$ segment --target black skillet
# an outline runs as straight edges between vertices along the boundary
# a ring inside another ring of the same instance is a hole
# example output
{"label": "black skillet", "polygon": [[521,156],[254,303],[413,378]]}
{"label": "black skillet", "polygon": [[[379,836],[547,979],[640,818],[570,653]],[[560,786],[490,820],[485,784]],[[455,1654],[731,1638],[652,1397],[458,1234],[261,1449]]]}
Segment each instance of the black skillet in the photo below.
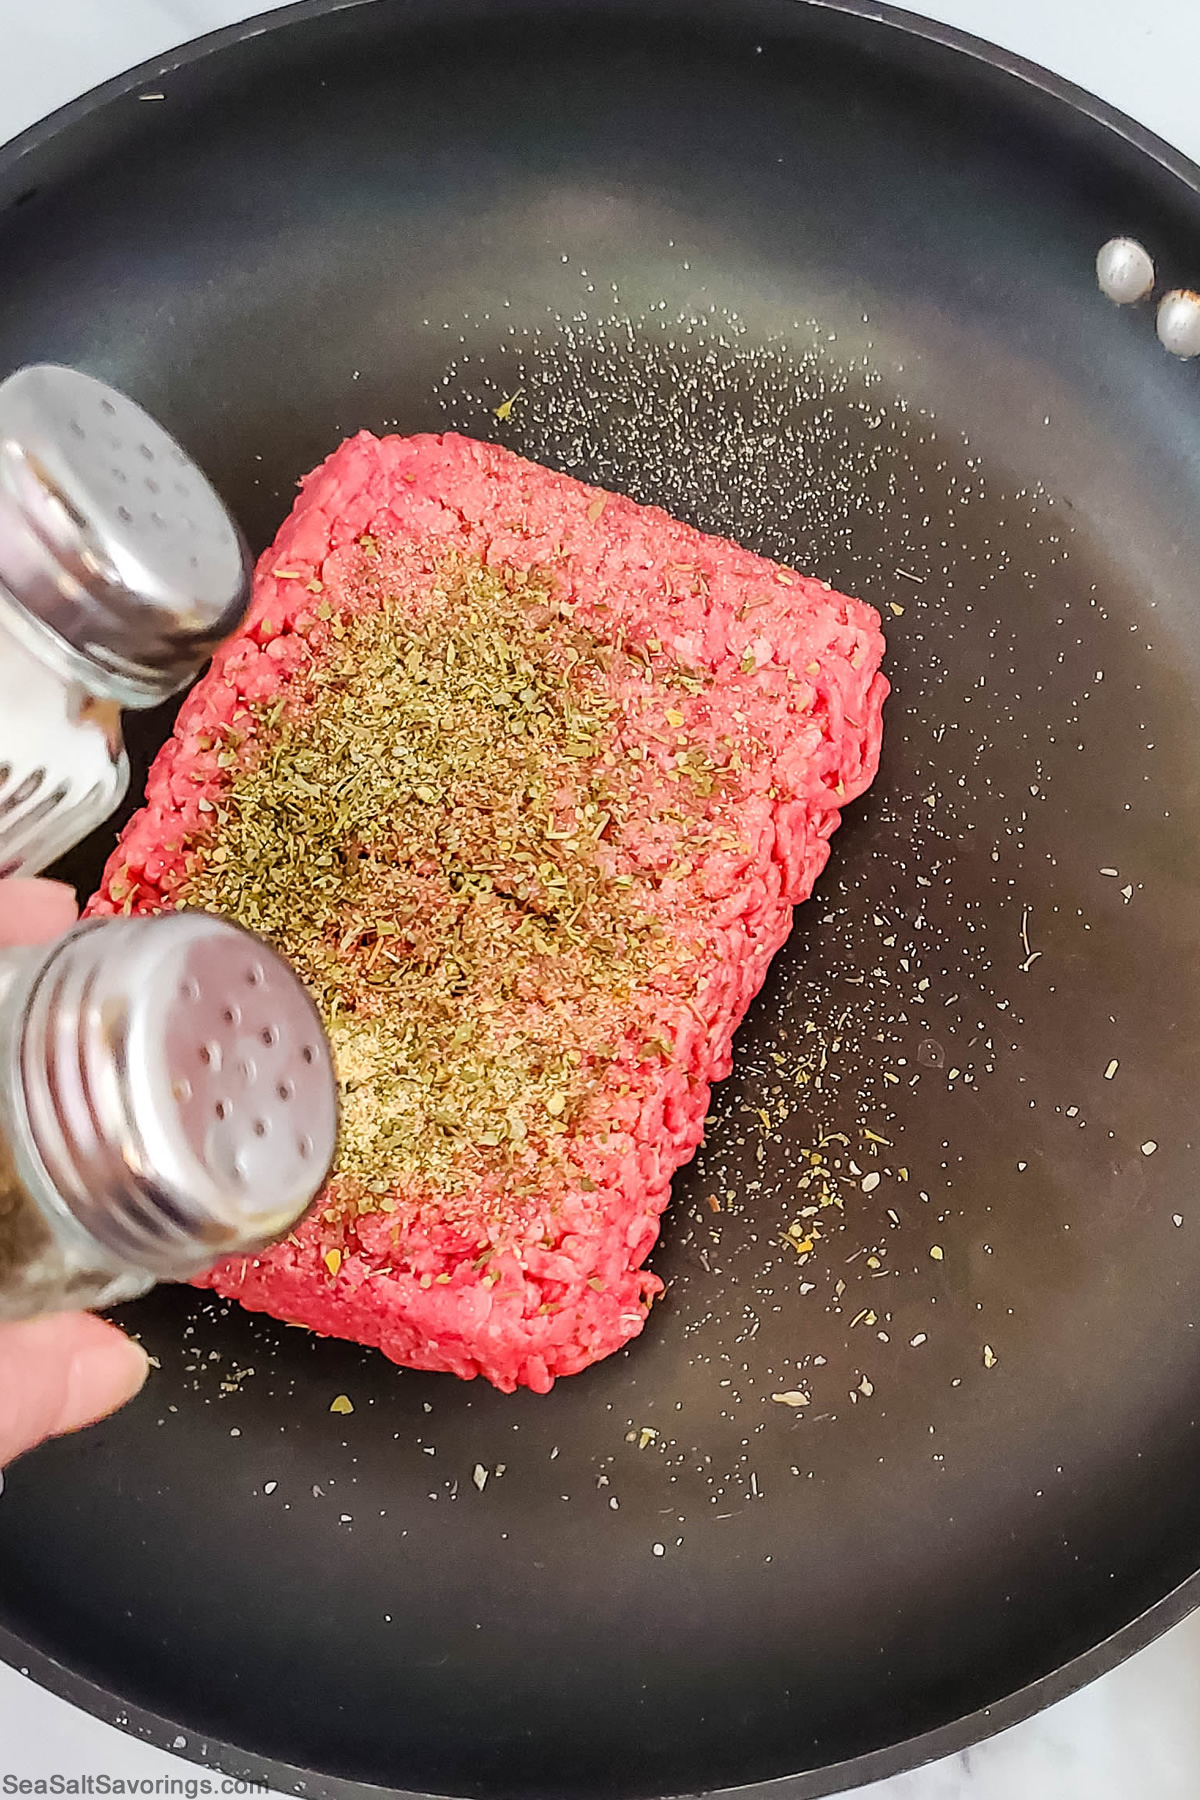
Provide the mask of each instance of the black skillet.
{"label": "black skillet", "polygon": [[[1200,1598],[1200,1230],[1196,1138],[1200,1057],[1200,377],[1158,347],[1149,308],[1118,311],[1097,292],[1092,259],[1113,232],[1142,237],[1168,286],[1200,279],[1200,173],[1125,119],[1029,65],[881,6],[737,0],[316,0],[214,37],[73,105],[0,155],[0,372],[37,357],[79,364],[130,389],[205,463],[260,546],[277,527],[298,476],[354,427],[469,430],[666,507],[862,594],[885,611],[894,684],[882,777],[836,838],[833,861],[746,1026],[703,1153],[681,1177],[655,1260],[669,1293],[631,1349],[541,1399],[397,1371],[377,1356],[172,1291],[128,1313],[162,1366],[129,1412],[15,1466],[0,1501],[0,1647],[8,1658],[91,1711],[199,1760],[311,1796],[393,1791],[564,1800],[708,1792],[826,1794],[963,1746],[1100,1673]],[[783,1241],[822,1136],[846,1206],[805,1263]],[[71,864],[85,889],[97,879],[108,831]],[[137,743],[143,764],[168,725],[161,717]]]}

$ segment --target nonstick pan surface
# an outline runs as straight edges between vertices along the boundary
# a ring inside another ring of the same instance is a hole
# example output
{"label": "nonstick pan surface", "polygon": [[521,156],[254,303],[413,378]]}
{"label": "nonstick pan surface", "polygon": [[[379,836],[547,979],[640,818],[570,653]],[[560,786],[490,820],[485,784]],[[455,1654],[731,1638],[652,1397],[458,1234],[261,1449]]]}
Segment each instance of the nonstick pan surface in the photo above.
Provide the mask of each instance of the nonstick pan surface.
{"label": "nonstick pan surface", "polygon": [[[221,35],[73,106],[0,157],[0,370],[51,357],[111,378],[160,415],[211,471],[259,547],[273,534],[301,474],[353,428],[466,429],[797,563],[881,607],[893,684],[881,778],[838,833],[830,866],[744,1029],[701,1156],[681,1176],[654,1263],[669,1289],[635,1346],[541,1399],[423,1375],[185,1291],[160,1292],[127,1314],[162,1367],[128,1412],[14,1466],[0,1501],[0,1645],[10,1659],[94,1711],[206,1761],[315,1796],[371,1783],[409,1793],[597,1800],[726,1790],[821,1795],[963,1745],[1102,1670],[1194,1604],[1200,1556],[1200,1225],[1196,1143],[1200,1045],[1200,384],[1156,343],[1151,310],[1112,308],[1094,285],[1096,248],[1116,231],[1144,238],[1169,285],[1200,279],[1198,172],[1093,100],[981,46],[874,6],[636,0],[312,4]],[[70,865],[85,890],[96,882],[110,829]],[[169,725],[157,716],[136,740],[142,768]],[[813,1250],[791,1227],[822,1197]]]}

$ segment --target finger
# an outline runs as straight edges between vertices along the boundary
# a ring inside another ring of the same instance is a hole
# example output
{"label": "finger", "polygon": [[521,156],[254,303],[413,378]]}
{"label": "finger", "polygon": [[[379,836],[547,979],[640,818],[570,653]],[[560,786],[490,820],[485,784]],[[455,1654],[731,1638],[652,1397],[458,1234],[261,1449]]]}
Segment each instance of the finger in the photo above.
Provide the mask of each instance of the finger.
{"label": "finger", "polygon": [[140,1390],[149,1368],[145,1352],[115,1326],[89,1313],[51,1315],[0,1327],[0,1466],[43,1440],[82,1427],[117,1409]]}
{"label": "finger", "polygon": [[66,931],[77,919],[77,906],[74,892],[67,884],[41,879],[12,879],[0,881],[0,944],[19,945],[36,943],[51,939]]}

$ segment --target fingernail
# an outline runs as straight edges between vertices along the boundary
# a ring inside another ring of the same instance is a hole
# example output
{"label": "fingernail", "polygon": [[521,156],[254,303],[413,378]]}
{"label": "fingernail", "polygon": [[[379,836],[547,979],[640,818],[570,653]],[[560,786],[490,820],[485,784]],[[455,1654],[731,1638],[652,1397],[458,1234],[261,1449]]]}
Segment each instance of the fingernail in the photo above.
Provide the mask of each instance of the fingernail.
{"label": "fingernail", "polygon": [[132,1398],[144,1384],[149,1368],[146,1352],[131,1339],[114,1329],[86,1349],[75,1353],[68,1374],[63,1409],[55,1430],[59,1433],[71,1431],[91,1423],[115,1410]]}

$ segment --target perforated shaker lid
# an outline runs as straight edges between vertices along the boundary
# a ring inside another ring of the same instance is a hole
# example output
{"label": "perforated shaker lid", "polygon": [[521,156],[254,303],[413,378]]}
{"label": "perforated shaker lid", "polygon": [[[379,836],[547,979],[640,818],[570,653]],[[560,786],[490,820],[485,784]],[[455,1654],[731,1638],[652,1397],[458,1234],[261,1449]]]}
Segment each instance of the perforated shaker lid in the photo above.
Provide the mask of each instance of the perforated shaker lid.
{"label": "perforated shaker lid", "polygon": [[187,683],[244,615],[249,600],[251,563],[244,541],[215,490],[179,445],[136,404],[104,383],[72,369],[42,364],[22,369],[0,384],[0,595],[19,624],[45,636],[93,692],[131,706],[152,705]]}
{"label": "perforated shaker lid", "polygon": [[337,1098],[331,1055],[317,1010],[293,970],[261,941],[233,924],[202,912],[177,912],[156,917],[89,921],[64,938],[47,959],[27,1004],[20,1046],[20,1092],[28,1140],[67,1210],[106,1248],[161,1277],[184,1280],[229,1254],[251,1251],[287,1232],[308,1207],[329,1172],[336,1144]]}

